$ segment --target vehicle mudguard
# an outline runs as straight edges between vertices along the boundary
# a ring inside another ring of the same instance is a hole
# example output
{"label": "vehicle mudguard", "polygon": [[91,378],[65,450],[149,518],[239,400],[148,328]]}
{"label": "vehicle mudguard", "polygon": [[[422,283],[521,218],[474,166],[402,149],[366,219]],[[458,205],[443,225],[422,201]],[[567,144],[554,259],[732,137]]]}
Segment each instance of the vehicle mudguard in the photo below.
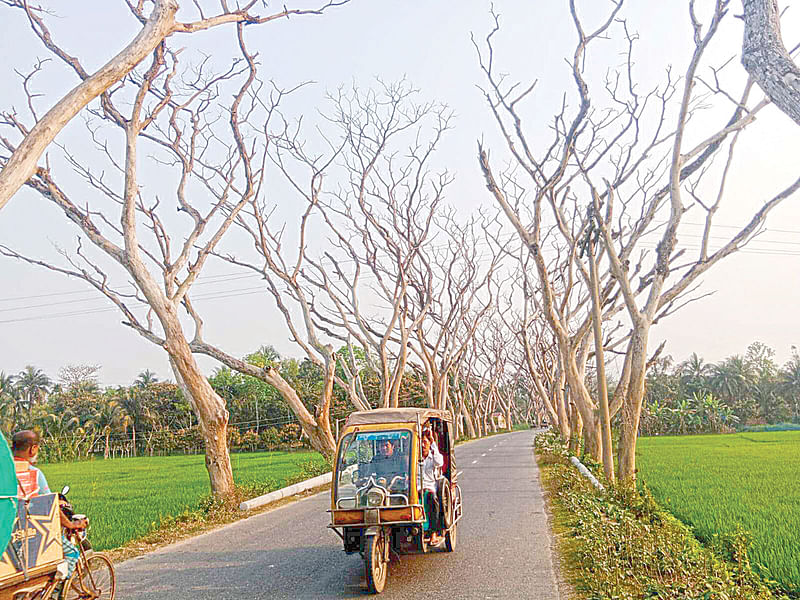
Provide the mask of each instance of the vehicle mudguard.
{"label": "vehicle mudguard", "polygon": [[381,532],[385,529],[384,536],[385,534],[384,553],[384,560],[388,561],[391,545],[391,537],[388,529],[381,526],[371,526],[364,529],[362,538],[365,542],[370,537],[374,537],[383,533]]}

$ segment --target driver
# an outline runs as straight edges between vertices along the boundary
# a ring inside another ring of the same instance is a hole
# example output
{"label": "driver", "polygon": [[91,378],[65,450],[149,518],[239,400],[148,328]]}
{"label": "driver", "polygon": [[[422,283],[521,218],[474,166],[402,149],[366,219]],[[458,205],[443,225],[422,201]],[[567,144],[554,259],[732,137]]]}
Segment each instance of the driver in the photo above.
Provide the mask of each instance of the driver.
{"label": "driver", "polygon": [[388,478],[392,475],[405,473],[403,458],[399,453],[395,451],[395,443],[390,438],[383,438],[378,443],[378,452],[372,459],[370,463],[371,468],[377,477],[383,477]]}

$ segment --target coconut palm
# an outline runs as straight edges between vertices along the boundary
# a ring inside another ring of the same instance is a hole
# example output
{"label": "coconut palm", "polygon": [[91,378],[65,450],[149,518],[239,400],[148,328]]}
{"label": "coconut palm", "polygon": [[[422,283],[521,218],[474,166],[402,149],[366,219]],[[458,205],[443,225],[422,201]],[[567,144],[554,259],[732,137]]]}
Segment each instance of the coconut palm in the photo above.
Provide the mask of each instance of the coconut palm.
{"label": "coconut palm", "polygon": [[4,372],[0,372],[0,429],[9,437],[15,427],[18,390],[16,386],[14,375],[8,375]]}
{"label": "coconut palm", "polygon": [[705,363],[703,359],[694,352],[688,359],[679,364],[677,369],[681,382],[687,391],[693,393],[701,393],[707,390],[708,386],[708,381],[713,372],[712,365]]}
{"label": "coconut palm", "polygon": [[723,399],[731,406],[736,409],[741,421],[745,422],[753,413],[754,404],[752,393],[758,378],[751,365],[741,355],[735,355],[725,359],[713,366],[711,380],[712,391]]}
{"label": "coconut palm", "polygon": [[110,452],[110,438],[112,433],[116,430],[126,432],[132,421],[131,417],[125,410],[121,404],[115,400],[108,400],[103,402],[92,416],[92,420],[99,433],[105,438],[104,458],[109,458]]}
{"label": "coconut palm", "polygon": [[16,392],[15,379],[14,375],[6,375],[5,371],[0,371],[0,396],[14,396]]}
{"label": "coconut palm", "polygon": [[17,386],[20,391],[21,399],[26,403],[29,417],[35,404],[44,399],[52,383],[48,376],[41,370],[31,365],[27,365],[17,378]]}
{"label": "coconut palm", "polygon": [[80,425],[80,419],[69,411],[47,412],[43,410],[39,419],[44,433],[44,446],[47,460],[73,460],[79,456],[81,444],[86,437],[84,429]]}
{"label": "coconut palm", "polygon": [[795,422],[800,422],[800,355],[795,348],[792,357],[784,366],[779,373],[778,378],[779,389],[791,406]]}

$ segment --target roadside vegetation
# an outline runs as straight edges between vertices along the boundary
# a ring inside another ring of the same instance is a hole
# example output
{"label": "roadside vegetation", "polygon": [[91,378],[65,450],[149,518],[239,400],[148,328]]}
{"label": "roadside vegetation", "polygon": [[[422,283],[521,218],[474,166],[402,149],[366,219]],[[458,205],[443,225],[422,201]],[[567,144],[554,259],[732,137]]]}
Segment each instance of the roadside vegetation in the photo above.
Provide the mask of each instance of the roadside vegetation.
{"label": "roadside vegetation", "polygon": [[[99,381],[100,365],[67,365],[59,370],[57,379],[52,379],[43,370],[31,365],[14,376],[0,370],[0,430],[9,441],[14,431],[34,428],[44,440],[39,460],[46,463],[67,462],[101,458],[198,454],[204,452],[204,439],[196,417],[178,385],[170,381],[161,381],[151,370],[145,370],[128,386],[101,387]],[[293,411],[275,387],[254,377],[220,367],[207,379],[215,392],[226,401],[229,418],[227,441],[230,452],[254,452],[310,448],[311,444]],[[534,409],[534,403],[517,382],[474,394],[475,406],[482,409],[468,437],[503,430],[507,420],[526,427]],[[282,357],[270,346],[263,346],[243,359],[252,365],[271,364],[292,387],[307,410],[314,412],[324,380],[322,370],[311,361]],[[404,376],[398,391],[402,406],[426,407],[425,385],[419,373],[409,371]],[[337,387],[332,393],[331,419],[333,431],[354,409],[343,390]],[[365,363],[359,369],[370,408],[380,406],[378,374]],[[497,396],[502,393],[514,398],[507,406],[514,414],[493,409],[502,401]]]}
{"label": "roadside vegetation", "polygon": [[[659,505],[644,485],[635,488],[611,485],[605,492],[599,492],[569,463],[566,448],[556,435],[549,433],[536,437],[536,452],[544,487],[548,495],[564,578],[574,591],[574,598],[584,600],[619,599],[754,600],[782,600],[792,597],[777,585],[765,581],[755,571],[748,557],[748,536],[741,531],[715,536],[708,545],[703,545],[686,526]],[[590,468],[602,479],[602,465],[589,463]]]}
{"label": "roadside vegetation", "polygon": [[746,540],[749,560],[756,572],[800,596],[800,536],[800,495],[798,457],[800,453],[800,431],[727,434],[726,435],[643,438],[639,445],[640,476],[651,491],[656,501],[688,526],[701,541],[713,544],[719,536],[732,536],[741,531]]}
{"label": "roadside vegetation", "polygon": [[202,455],[162,457],[145,457],[46,465],[41,466],[52,489],[59,491],[64,484],[71,486],[69,497],[78,512],[89,515],[91,523],[90,536],[94,547],[100,550],[112,549],[146,536],[152,541],[173,539],[182,531],[202,529],[203,525],[223,523],[242,516],[237,507],[242,500],[270,492],[328,471],[329,466],[320,454],[309,451],[232,454],[232,465],[237,486],[235,495],[224,502],[213,499]]}
{"label": "roadside vegetation", "polygon": [[648,372],[644,404],[640,426],[640,435],[686,434],[695,433],[723,433],[735,430],[750,429],[770,424],[787,423],[781,428],[800,427],[800,356],[795,348],[787,362],[781,367],[775,360],[775,351],[761,342],[752,342],[743,354],[734,354],[716,363],[708,363],[696,353],[677,364],[669,355],[656,360]]}

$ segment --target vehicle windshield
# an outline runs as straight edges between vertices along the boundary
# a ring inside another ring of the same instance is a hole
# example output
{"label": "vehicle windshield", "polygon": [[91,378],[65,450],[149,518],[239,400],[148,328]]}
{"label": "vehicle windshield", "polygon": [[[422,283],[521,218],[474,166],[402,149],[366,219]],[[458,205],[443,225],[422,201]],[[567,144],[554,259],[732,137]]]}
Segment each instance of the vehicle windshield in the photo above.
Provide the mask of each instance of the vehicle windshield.
{"label": "vehicle windshield", "polygon": [[368,506],[367,498],[369,490],[373,488],[383,489],[387,493],[380,505],[408,505],[410,461],[411,431],[399,431],[361,432],[348,434],[343,438],[337,464],[336,500],[338,508],[356,508]]}

